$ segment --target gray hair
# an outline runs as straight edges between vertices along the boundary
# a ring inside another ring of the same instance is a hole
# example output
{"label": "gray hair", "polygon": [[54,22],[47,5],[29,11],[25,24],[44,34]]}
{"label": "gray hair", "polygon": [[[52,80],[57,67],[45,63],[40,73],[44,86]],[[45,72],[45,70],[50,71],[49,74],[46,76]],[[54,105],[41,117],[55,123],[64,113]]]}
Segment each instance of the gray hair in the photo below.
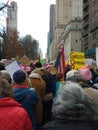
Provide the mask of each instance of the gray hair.
{"label": "gray hair", "polygon": [[2,70],[1,72],[0,70],[0,76],[5,79],[8,80],[9,83],[12,83],[12,81],[10,73],[6,70]]}
{"label": "gray hair", "polygon": [[12,97],[13,96],[12,85],[5,79],[3,79],[0,75],[0,96],[7,97]]}
{"label": "gray hair", "polygon": [[55,117],[60,118],[69,119],[74,120],[72,119],[84,120],[88,119],[88,120],[93,118],[94,116],[95,111],[96,113],[96,108],[94,103],[92,99],[86,94],[79,84],[74,82],[68,81],[66,81],[66,83],[62,85],[58,93],[57,98],[54,104],[54,107],[53,112]]}

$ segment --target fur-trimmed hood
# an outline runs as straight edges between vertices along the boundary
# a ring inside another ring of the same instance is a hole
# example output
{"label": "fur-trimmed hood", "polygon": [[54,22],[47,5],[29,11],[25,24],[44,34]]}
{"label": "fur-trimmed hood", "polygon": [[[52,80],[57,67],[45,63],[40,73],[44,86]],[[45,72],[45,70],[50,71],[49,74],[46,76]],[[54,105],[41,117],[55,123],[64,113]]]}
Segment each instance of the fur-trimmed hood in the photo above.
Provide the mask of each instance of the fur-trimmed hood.
{"label": "fur-trimmed hood", "polygon": [[31,73],[29,76],[29,78],[35,78],[40,79],[40,75],[36,73]]}

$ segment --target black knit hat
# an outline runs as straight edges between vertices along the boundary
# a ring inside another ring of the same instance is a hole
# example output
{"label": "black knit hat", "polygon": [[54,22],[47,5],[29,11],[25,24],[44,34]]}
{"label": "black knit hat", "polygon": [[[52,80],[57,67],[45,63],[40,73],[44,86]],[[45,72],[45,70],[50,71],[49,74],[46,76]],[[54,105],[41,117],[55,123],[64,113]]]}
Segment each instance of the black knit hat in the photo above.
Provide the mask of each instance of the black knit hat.
{"label": "black knit hat", "polygon": [[24,82],[26,78],[26,74],[25,73],[23,70],[19,70],[15,72],[14,72],[13,76],[13,80],[18,84],[20,84]]}
{"label": "black knit hat", "polygon": [[40,68],[42,67],[42,63],[41,65],[40,61],[37,61],[34,65],[35,67]]}

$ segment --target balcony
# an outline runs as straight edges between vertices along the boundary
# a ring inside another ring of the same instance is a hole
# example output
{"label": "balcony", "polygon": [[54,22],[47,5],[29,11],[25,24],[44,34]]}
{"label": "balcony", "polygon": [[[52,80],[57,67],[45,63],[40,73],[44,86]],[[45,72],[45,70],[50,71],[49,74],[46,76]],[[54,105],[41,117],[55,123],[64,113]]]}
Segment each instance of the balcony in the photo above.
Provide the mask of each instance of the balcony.
{"label": "balcony", "polygon": [[86,26],[89,26],[89,20],[85,20],[87,21],[83,21],[83,27],[85,30]]}
{"label": "balcony", "polygon": [[83,5],[83,11],[87,10],[88,8],[89,10],[89,3],[88,2],[84,4]]}
{"label": "balcony", "polygon": [[85,18],[89,17],[89,11],[88,10],[85,12],[83,12],[83,19],[87,19]]}
{"label": "balcony", "polygon": [[83,38],[87,36],[89,32],[88,29],[89,28],[83,28],[82,33],[81,34]]}

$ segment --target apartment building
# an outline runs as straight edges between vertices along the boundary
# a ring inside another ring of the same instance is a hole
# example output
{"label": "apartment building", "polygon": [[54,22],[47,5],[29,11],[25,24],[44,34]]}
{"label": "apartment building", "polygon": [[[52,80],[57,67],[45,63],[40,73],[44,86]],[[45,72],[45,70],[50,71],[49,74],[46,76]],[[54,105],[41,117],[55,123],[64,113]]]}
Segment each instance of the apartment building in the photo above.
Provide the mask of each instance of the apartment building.
{"label": "apartment building", "polygon": [[95,58],[95,53],[96,53],[95,51],[98,46],[98,1],[96,0],[83,0],[83,24],[82,39],[82,46],[83,44],[82,49],[85,53],[85,56],[88,57]]}

